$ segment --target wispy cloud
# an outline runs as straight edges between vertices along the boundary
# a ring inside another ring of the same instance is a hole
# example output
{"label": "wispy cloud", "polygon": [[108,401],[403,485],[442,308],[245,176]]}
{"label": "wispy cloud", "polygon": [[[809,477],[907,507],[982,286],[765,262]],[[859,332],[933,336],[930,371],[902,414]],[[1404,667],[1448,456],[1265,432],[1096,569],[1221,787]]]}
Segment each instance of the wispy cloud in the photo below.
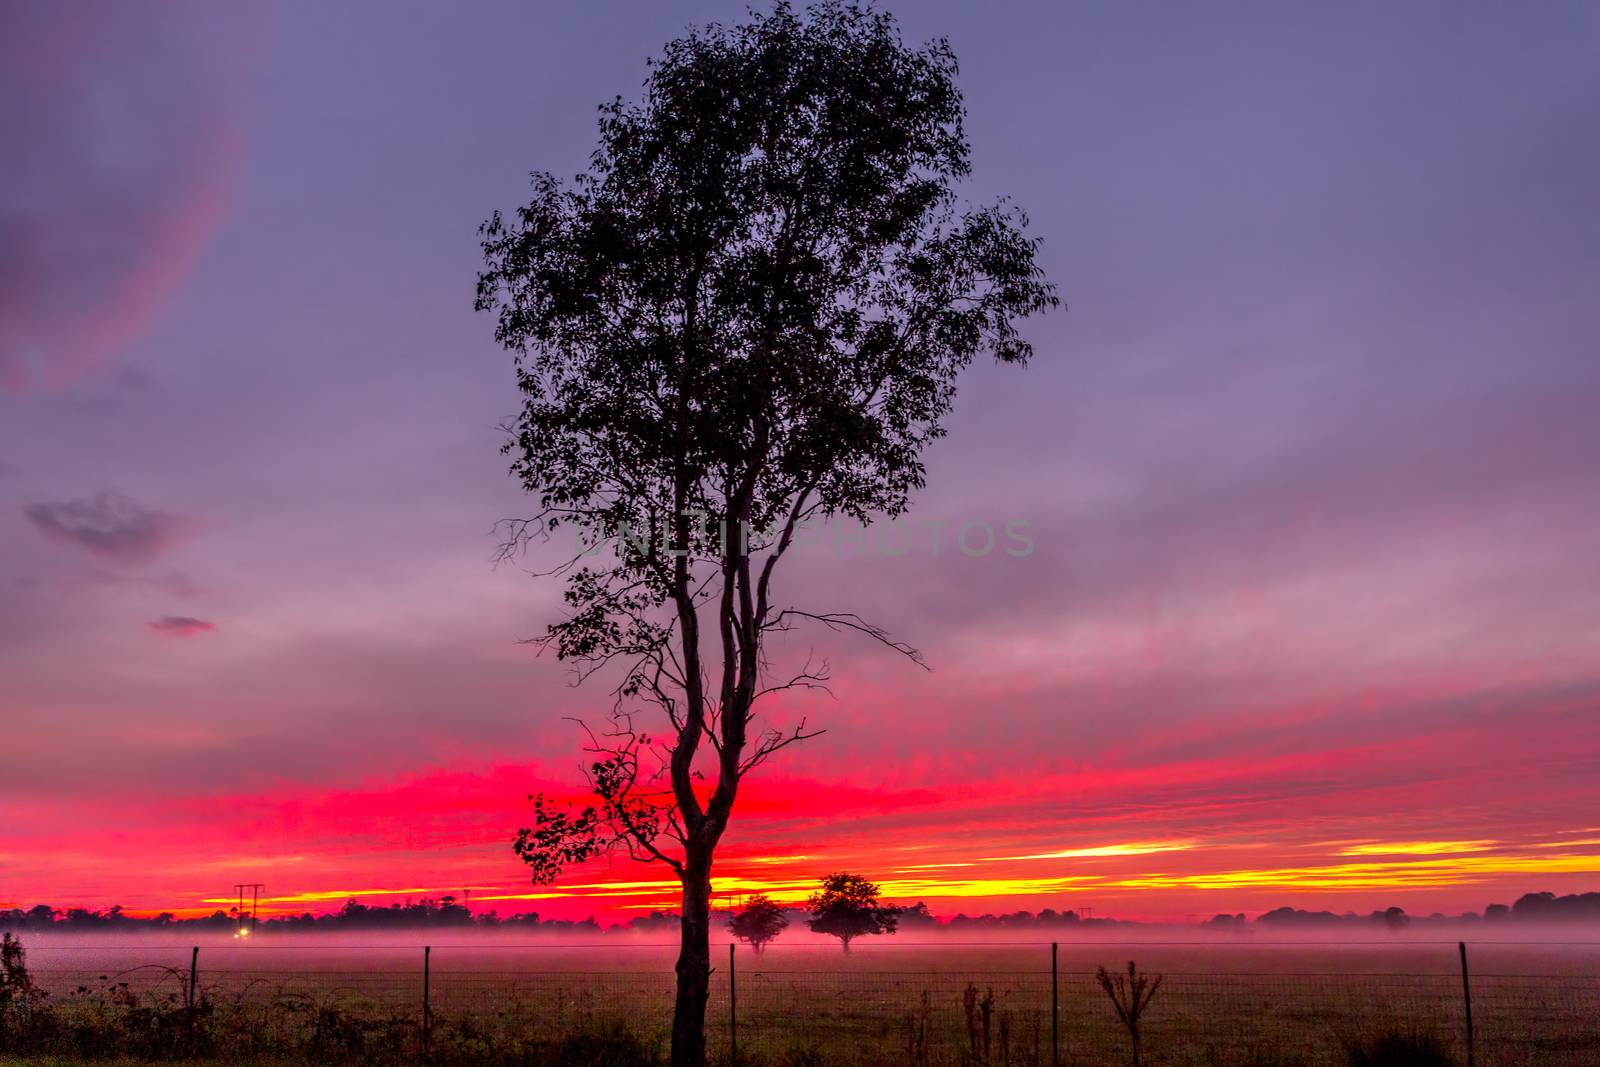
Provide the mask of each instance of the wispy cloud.
{"label": "wispy cloud", "polygon": [[1138,856],[1148,854],[1189,850],[1195,847],[1195,841],[1158,841],[1154,842],[1141,842],[1074,848],[1051,852],[999,857],[984,857],[987,862],[1079,858]]}
{"label": "wispy cloud", "polygon": [[104,490],[93,498],[30,504],[23,508],[24,515],[33,526],[49,539],[78,547],[100,557],[126,563],[147,561],[165,552],[180,536],[183,524],[175,516],[147,507],[124,495]]}

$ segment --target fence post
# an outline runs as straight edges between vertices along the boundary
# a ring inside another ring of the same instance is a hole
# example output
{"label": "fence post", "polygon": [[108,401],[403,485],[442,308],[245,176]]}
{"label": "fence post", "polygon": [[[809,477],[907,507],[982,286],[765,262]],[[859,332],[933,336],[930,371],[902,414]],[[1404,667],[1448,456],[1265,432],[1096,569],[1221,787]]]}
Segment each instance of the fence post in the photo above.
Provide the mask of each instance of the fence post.
{"label": "fence post", "polygon": [[1467,948],[1464,941],[1458,943],[1460,958],[1464,1000],[1468,1067],[1475,1067],[1474,1030],[1469,973],[1467,955]]}
{"label": "fence post", "polygon": [[1052,1067],[1059,1067],[1059,1008],[1058,985],[1058,942],[1051,942],[1051,1059]]}
{"label": "fence post", "polygon": [[728,967],[730,1010],[730,1062],[733,1067],[737,1067],[738,1059],[735,960],[735,944],[730,942],[728,948]]}
{"label": "fence post", "polygon": [[197,965],[199,946],[192,946],[191,963],[188,981],[186,1004],[186,1018],[188,1037],[191,1047],[195,1044],[198,1020],[197,1001]]}
{"label": "fence post", "polygon": [[424,1056],[428,1053],[430,1041],[431,1019],[430,996],[431,946],[424,946],[424,963],[422,993],[422,1006],[421,1037]]}

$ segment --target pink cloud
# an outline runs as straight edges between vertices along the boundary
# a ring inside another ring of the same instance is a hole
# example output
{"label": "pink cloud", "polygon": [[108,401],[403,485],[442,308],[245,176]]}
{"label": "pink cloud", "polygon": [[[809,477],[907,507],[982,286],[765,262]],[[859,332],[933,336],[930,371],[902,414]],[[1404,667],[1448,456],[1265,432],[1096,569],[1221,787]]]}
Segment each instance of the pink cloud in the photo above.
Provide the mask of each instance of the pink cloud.
{"label": "pink cloud", "polygon": [[193,617],[181,616],[167,616],[146,624],[152,631],[162,635],[177,638],[189,638],[200,634],[216,632],[217,626],[211,622]]}

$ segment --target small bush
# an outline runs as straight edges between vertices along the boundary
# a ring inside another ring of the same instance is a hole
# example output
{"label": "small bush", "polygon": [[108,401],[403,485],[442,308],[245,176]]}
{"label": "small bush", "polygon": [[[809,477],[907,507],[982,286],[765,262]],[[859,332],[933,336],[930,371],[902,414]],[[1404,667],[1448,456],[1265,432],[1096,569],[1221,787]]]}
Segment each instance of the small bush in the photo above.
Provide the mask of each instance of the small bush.
{"label": "small bush", "polygon": [[1135,961],[1129,961],[1125,975],[1109,973],[1102,965],[1097,971],[1096,978],[1101,988],[1112,1004],[1118,1018],[1129,1035],[1133,1067],[1141,1067],[1141,1020],[1162,983],[1162,975],[1156,975],[1153,979],[1147,974],[1139,973]]}
{"label": "small bush", "polygon": [[53,1030],[54,1019],[44,1004],[45,994],[36,987],[27,968],[25,951],[20,940],[7,931],[0,939],[0,1052],[29,1050],[40,1036]]}
{"label": "small bush", "polygon": [[1345,1044],[1348,1067],[1456,1067],[1457,1061],[1444,1040],[1438,1034],[1410,1029],[1388,1029],[1347,1040]]}
{"label": "small bush", "polygon": [[610,1022],[592,1026],[565,1038],[548,1061],[551,1067],[651,1067],[662,1062],[662,1051],[659,1044],[652,1044],[621,1022]]}

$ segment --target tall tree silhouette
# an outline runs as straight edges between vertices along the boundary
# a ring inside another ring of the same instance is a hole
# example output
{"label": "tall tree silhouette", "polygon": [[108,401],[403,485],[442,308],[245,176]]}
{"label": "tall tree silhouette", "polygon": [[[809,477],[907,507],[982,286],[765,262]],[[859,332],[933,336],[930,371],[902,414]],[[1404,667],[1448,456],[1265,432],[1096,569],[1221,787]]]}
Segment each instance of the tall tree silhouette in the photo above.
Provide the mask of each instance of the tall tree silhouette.
{"label": "tall tree silhouette", "polygon": [[[917,652],[853,613],[781,602],[777,567],[804,523],[837,517],[863,523],[900,514],[923,481],[922,446],[940,435],[959,373],[981,352],[1018,364],[1031,355],[1014,322],[1057,304],[1020,211],[1001,205],[973,208],[958,203],[953,186],[970,170],[954,56],[945,41],[909,48],[888,14],[826,2],[799,13],[784,3],[739,25],[702,28],[669,43],[648,71],[642,102],[604,104],[590,169],[569,185],[537,172],[527,206],[484,223],[477,308],[497,315],[496,339],[514,353],[524,405],[507,446],[513,472],[540,504],[535,516],[506,524],[503,552],[516,553],[528,539],[575,533],[584,546],[553,571],[565,577],[567,614],[542,639],[583,676],[612,666],[616,698],[608,723],[586,725],[594,805],[576,811],[535,798],[533,821],[515,843],[537,882],[612,849],[671,867],[684,887],[671,1062],[678,1067],[703,1064],[712,861],[745,776],[780,749],[813,735],[804,723],[779,731],[756,720],[758,702],[776,689],[825,685],[826,664],[781,670],[763,654],[767,636],[806,623],[860,633],[916,660]],[[635,727],[648,712],[658,727]]]}

